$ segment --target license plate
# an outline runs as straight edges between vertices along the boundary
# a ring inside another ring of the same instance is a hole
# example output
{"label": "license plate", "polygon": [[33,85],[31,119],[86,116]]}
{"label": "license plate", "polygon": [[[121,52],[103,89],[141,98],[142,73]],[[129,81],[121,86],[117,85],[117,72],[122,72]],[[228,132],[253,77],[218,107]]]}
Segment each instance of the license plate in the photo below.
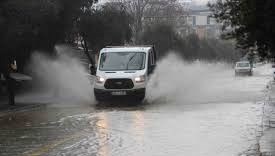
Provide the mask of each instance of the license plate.
{"label": "license plate", "polygon": [[117,96],[122,96],[127,94],[126,91],[117,91],[115,92],[111,92],[112,95]]}

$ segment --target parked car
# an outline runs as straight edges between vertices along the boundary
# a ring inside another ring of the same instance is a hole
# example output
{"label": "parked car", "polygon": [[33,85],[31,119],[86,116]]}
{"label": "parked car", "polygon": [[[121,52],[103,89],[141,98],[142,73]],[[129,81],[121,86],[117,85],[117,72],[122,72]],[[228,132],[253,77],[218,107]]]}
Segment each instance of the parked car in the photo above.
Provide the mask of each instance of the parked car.
{"label": "parked car", "polygon": [[252,76],[253,74],[253,66],[249,63],[251,62],[245,61],[239,61],[241,62],[237,62],[235,66],[235,73],[236,77],[238,75],[248,75]]}
{"label": "parked car", "polygon": [[96,76],[96,81],[94,87],[94,93],[96,100],[101,101],[115,96],[118,97],[130,96],[139,101],[141,101],[145,98],[146,88],[147,83],[149,78],[149,75],[153,73],[156,65],[156,57],[157,55],[154,46],[139,46],[129,47],[109,47],[103,48],[100,52],[99,59],[97,67]]}

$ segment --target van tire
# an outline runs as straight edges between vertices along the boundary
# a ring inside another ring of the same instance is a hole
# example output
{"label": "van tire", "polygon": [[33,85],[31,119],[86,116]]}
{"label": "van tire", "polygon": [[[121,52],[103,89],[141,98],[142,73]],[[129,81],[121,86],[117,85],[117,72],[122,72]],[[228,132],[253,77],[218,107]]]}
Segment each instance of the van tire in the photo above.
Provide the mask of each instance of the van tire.
{"label": "van tire", "polygon": [[135,99],[139,102],[142,102],[145,98],[145,96],[140,96]]}
{"label": "van tire", "polygon": [[106,100],[105,99],[103,96],[97,93],[94,93],[95,100],[99,102]]}
{"label": "van tire", "polygon": [[145,95],[146,95],[145,91],[143,92],[138,95],[136,95],[135,99],[137,100],[135,101],[141,102],[145,99]]}

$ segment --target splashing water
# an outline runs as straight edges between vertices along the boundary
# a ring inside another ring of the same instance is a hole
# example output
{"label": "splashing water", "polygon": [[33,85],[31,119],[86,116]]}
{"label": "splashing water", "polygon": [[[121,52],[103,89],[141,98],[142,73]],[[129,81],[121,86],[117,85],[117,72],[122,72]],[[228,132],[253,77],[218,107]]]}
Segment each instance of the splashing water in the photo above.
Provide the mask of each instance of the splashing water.
{"label": "splashing water", "polygon": [[[260,75],[263,75],[263,71],[267,71],[264,73],[271,73],[266,66],[257,67],[252,77],[234,77],[234,71],[231,65],[224,63],[213,63],[198,61],[190,63],[184,61],[174,53],[170,53],[169,55],[159,62],[157,67],[148,84],[147,89],[147,96],[146,98],[149,103],[196,103],[219,102],[231,102],[250,101],[251,99],[255,99],[254,95],[257,84],[264,86],[268,79],[265,81],[258,81]],[[67,54],[73,49],[63,46],[57,46],[57,51],[61,53],[55,58],[50,57],[36,52],[32,57],[32,70],[34,74],[38,79],[40,87],[45,88],[53,98],[71,99],[76,100],[88,101],[91,103],[96,103],[93,94],[93,80],[88,76],[88,72],[78,58]],[[248,93],[253,92],[253,95]]]}
{"label": "splashing water", "polygon": [[172,53],[159,62],[157,67],[148,84],[147,95],[147,100],[151,103],[156,101],[158,103],[193,103],[224,102],[228,101],[232,102],[245,101],[255,98],[251,93],[260,87],[254,87],[258,83],[263,82],[263,84],[258,84],[264,86],[269,80],[263,81],[258,81],[259,77],[259,74],[262,75],[264,70],[267,69],[268,65],[256,68],[253,76],[241,77],[234,77],[234,70],[231,65],[224,63],[213,63],[198,61],[191,63],[187,63],[175,54]]}
{"label": "splashing water", "polygon": [[45,55],[40,53],[34,53],[31,60],[31,65],[33,74],[37,79],[38,87],[42,88],[48,92],[48,94],[52,95],[52,99],[65,100],[65,99],[70,100],[76,100],[94,102],[93,95],[92,82],[93,82],[92,78],[88,73],[83,64],[81,64],[80,59],[71,55],[73,50],[68,47],[64,46],[56,46],[57,51],[58,55],[54,58]]}

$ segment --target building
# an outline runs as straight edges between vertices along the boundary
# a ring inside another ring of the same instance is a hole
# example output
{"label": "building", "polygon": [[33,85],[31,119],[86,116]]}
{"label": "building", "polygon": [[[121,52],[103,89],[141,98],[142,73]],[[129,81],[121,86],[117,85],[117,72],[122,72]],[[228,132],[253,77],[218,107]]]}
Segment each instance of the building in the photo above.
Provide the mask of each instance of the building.
{"label": "building", "polygon": [[211,17],[211,11],[205,7],[203,8],[190,9],[188,5],[185,4],[181,5],[186,7],[182,10],[176,11],[178,10],[174,10],[172,17],[171,15],[167,16],[169,14],[161,15],[156,16],[158,15],[144,17],[143,21],[145,25],[151,24],[160,21],[164,21],[173,25],[181,36],[186,36],[194,33],[197,34],[200,39],[205,38],[219,38],[221,33],[221,29],[222,25],[219,23],[217,23],[215,19]]}
{"label": "building", "polygon": [[199,38],[219,38],[221,33],[221,24],[217,23],[215,19],[210,16],[211,15],[211,11],[208,9],[202,9],[194,10],[190,9],[188,12],[188,14],[186,16],[186,24],[189,29],[186,29],[187,33],[188,34],[192,33],[196,33],[197,34]]}

